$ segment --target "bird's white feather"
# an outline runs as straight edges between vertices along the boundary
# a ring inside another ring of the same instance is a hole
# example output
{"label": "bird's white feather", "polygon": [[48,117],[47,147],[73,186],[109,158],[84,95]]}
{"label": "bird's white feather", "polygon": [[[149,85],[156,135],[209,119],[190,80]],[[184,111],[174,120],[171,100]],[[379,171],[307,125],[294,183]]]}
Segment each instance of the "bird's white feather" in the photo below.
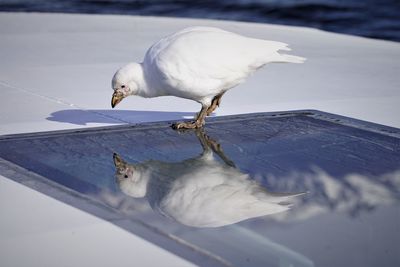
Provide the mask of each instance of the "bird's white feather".
{"label": "bird's white feather", "polygon": [[214,96],[224,91],[228,90],[244,81],[249,75],[267,63],[276,62],[284,62],[301,63],[305,59],[300,57],[279,54],[278,50],[290,50],[287,44],[279,42],[250,38],[216,28],[208,27],[191,27],[183,30],[159,40],[148,50],[142,63],[146,85],[141,94],[149,97],[165,95],[171,95],[191,99],[204,104],[209,105]]}

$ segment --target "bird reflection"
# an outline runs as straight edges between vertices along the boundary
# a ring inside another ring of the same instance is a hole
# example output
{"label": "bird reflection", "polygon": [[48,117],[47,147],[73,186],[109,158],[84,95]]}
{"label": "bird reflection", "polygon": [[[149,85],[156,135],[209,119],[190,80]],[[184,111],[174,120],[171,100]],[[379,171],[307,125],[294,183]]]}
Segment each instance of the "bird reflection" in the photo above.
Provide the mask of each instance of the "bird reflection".
{"label": "bird reflection", "polygon": [[[305,193],[272,193],[267,190],[247,174],[240,171],[224,153],[220,145],[201,130],[197,130],[196,134],[203,149],[202,153],[196,157],[177,162],[168,162],[152,160],[136,164],[128,163],[118,155],[114,153],[113,157],[116,170],[116,181],[122,192],[134,198],[146,197],[149,203],[154,210],[182,224],[193,227],[219,227],[239,222],[248,219],[287,211],[293,203],[295,198]],[[217,160],[218,156],[222,161]]]}

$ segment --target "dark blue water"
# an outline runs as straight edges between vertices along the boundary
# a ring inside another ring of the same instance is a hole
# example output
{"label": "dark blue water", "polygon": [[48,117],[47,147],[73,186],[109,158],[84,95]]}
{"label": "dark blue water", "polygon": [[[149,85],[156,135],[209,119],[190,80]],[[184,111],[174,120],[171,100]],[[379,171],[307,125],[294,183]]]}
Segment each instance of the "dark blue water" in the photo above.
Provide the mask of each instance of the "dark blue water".
{"label": "dark blue water", "polygon": [[75,0],[67,1],[45,0],[0,0],[0,11],[42,12],[84,13],[107,14],[122,14],[204,18],[232,20],[314,27],[324,30],[387,40],[400,41],[400,0],[394,0],[301,0],[195,0],[191,1],[183,0],[156,0],[152,1],[140,0]]}

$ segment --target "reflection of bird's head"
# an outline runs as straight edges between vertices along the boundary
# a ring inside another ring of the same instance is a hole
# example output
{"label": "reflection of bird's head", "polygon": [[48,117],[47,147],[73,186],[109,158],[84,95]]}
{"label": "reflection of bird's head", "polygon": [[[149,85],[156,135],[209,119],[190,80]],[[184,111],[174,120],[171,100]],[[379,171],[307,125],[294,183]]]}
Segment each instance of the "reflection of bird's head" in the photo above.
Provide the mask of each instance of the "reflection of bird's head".
{"label": "reflection of bird's head", "polygon": [[129,164],[122,159],[118,154],[114,153],[113,158],[116,169],[116,177],[119,188],[120,187],[121,191],[128,195],[136,198],[140,198],[146,195],[148,179],[143,175],[143,173],[139,167]]}
{"label": "reflection of bird's head", "polygon": [[131,63],[119,69],[114,75],[112,81],[112,88],[114,91],[111,102],[112,109],[113,108],[126,97],[130,95],[137,95],[139,90],[143,83],[143,70],[141,64],[137,63]]}

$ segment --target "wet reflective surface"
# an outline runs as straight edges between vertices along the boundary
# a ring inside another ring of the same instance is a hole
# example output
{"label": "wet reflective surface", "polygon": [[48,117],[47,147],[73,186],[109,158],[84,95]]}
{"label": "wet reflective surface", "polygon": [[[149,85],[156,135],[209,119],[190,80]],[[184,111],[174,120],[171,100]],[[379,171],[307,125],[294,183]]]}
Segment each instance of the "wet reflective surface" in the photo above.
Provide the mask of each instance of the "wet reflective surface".
{"label": "wet reflective surface", "polygon": [[[400,140],[398,132],[382,131],[379,126],[360,127],[356,121],[348,123],[320,118],[316,113],[246,116],[210,121],[204,131],[175,132],[166,123],[137,127],[123,127],[77,132],[30,135],[0,139],[0,157],[58,184],[77,199],[72,205],[90,212],[99,207],[105,211],[93,213],[201,265],[268,266],[398,266],[400,262],[399,248],[400,242]],[[38,181],[34,174],[26,184],[31,185]],[[46,190],[53,195],[49,185]]]}

